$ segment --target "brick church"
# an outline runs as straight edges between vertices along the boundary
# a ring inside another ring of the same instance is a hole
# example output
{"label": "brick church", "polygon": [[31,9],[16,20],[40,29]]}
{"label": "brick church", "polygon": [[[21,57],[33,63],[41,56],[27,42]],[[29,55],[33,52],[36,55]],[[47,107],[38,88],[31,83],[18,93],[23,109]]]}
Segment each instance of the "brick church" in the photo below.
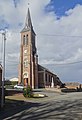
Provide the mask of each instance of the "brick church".
{"label": "brick church", "polygon": [[19,83],[21,83],[25,85],[25,86],[29,85],[33,88],[41,88],[50,87],[54,87],[58,85],[60,86],[62,83],[59,78],[58,76],[51,72],[49,70],[38,64],[38,58],[36,44],[35,46],[36,35],[33,28],[31,19],[29,7],[28,10],[26,18],[25,25],[21,32],[21,39],[20,54],[19,72]]}

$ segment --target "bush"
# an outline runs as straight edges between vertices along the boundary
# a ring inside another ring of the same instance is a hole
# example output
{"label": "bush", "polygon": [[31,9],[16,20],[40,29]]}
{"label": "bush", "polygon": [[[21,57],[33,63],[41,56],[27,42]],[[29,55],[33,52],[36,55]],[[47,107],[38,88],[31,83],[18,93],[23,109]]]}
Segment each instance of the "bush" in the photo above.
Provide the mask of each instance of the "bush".
{"label": "bush", "polygon": [[16,81],[11,81],[11,85],[15,85],[19,83]]}
{"label": "bush", "polygon": [[30,97],[28,98],[32,97],[32,88],[30,86],[26,86],[28,87],[23,89],[23,93],[24,97]]}
{"label": "bush", "polygon": [[12,85],[5,85],[5,88],[8,89],[14,89],[14,86]]}

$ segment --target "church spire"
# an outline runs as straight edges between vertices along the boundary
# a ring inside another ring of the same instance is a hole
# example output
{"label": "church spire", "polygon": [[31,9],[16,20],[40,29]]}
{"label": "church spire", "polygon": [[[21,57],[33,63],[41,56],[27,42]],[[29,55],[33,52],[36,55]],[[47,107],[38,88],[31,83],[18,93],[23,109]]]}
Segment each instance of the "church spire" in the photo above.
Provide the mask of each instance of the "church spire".
{"label": "church spire", "polygon": [[30,15],[30,11],[28,7],[28,10],[25,23],[25,28],[29,28],[27,27],[32,28],[32,24]]}
{"label": "church spire", "polygon": [[28,9],[26,19],[24,28],[23,29],[21,32],[25,32],[31,30],[34,32],[32,25],[30,13],[29,7]]}

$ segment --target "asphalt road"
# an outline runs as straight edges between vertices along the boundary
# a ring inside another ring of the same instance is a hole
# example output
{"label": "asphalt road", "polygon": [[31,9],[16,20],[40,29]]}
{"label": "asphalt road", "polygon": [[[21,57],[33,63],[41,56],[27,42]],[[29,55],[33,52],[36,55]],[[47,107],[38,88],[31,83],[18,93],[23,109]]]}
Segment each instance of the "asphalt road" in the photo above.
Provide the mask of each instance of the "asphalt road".
{"label": "asphalt road", "polygon": [[31,99],[23,101],[15,101],[12,103],[11,103],[9,108],[7,109],[1,110],[0,113],[0,120],[82,120],[82,92],[72,93],[57,93],[49,91],[38,91],[39,93],[43,93],[47,95],[48,97],[36,99]]}

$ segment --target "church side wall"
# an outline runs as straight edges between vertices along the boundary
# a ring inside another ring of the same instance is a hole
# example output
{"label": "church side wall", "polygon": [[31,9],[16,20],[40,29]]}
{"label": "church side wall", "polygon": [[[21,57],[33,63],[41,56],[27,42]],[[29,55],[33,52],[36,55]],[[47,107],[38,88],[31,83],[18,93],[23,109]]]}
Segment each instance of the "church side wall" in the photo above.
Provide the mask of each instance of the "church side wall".
{"label": "church side wall", "polygon": [[44,88],[45,87],[44,82],[44,72],[38,72],[38,87],[40,88]]}
{"label": "church side wall", "polygon": [[39,71],[38,72],[38,84],[39,88],[49,88],[54,87],[61,86],[62,82],[60,80],[57,76],[57,75],[54,74],[49,71],[48,71],[44,69],[45,70]]}

